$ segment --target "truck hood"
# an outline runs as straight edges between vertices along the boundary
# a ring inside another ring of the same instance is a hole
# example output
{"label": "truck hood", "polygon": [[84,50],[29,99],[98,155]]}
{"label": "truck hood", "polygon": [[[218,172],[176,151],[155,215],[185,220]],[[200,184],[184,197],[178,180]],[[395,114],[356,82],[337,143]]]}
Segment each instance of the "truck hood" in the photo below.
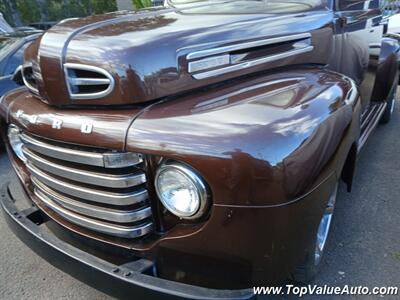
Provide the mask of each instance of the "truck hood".
{"label": "truck hood", "polygon": [[50,104],[59,106],[70,105],[111,105],[138,104],[186,92],[221,82],[229,79],[279,67],[309,63],[316,64],[328,64],[330,55],[328,49],[332,49],[333,34],[331,12],[324,9],[284,13],[254,14],[228,14],[221,11],[219,3],[209,4],[206,9],[217,13],[203,13],[198,5],[182,8],[161,8],[137,12],[120,12],[81,19],[72,19],[64,21],[50,29],[45,35],[25,52],[25,65],[31,67],[33,91],[39,94],[42,99]]}

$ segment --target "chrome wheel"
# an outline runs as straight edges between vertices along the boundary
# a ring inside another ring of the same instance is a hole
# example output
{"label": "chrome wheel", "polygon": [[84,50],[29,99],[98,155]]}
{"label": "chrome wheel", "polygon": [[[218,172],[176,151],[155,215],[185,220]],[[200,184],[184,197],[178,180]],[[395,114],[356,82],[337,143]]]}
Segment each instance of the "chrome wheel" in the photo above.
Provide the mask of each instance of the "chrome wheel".
{"label": "chrome wheel", "polygon": [[333,192],[330,197],[325,210],[318,228],[316,242],[314,261],[316,267],[321,261],[324,250],[329,233],[333,214],[335,206],[338,186],[337,183]]}
{"label": "chrome wheel", "polygon": [[394,110],[395,106],[396,96],[396,92],[392,100],[391,101],[391,105],[390,114],[392,114]]}
{"label": "chrome wheel", "polygon": [[392,114],[394,110],[395,106],[395,104],[397,96],[397,90],[398,86],[396,86],[395,90],[394,90],[392,98],[390,102],[392,103],[390,103],[391,105],[390,110],[390,114]]}

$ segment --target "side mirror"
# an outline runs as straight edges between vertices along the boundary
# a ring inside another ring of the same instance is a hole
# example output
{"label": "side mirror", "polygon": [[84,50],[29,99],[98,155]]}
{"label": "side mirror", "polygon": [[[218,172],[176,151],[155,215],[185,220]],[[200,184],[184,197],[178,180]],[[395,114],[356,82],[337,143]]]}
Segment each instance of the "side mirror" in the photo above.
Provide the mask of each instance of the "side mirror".
{"label": "side mirror", "polygon": [[22,75],[22,65],[20,65],[15,71],[12,76],[11,79],[19,85],[24,85],[24,83]]}

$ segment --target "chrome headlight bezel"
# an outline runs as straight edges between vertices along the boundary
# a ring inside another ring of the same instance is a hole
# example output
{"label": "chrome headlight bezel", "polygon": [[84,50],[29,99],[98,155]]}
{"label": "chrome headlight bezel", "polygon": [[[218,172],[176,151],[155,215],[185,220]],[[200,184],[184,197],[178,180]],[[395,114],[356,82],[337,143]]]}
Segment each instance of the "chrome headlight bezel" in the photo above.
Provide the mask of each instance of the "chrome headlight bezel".
{"label": "chrome headlight bezel", "polygon": [[7,131],[7,135],[9,143],[14,153],[21,161],[25,162],[28,160],[27,159],[23,153],[22,148],[24,144],[20,138],[20,134],[21,130],[16,126],[12,124],[11,123],[8,127]]}
{"label": "chrome headlight bezel", "polygon": [[[155,178],[154,182],[157,195],[163,205],[169,212],[178,217],[182,219],[196,219],[204,216],[206,210],[209,204],[209,195],[208,190],[204,181],[193,169],[183,164],[175,162],[170,163],[165,163],[158,168]],[[175,172],[182,176],[195,187],[196,192],[198,199],[198,203],[194,212],[189,213],[185,213],[176,209],[170,202],[170,200],[166,199],[161,191],[160,184],[163,184],[160,181],[161,175],[168,171]]]}

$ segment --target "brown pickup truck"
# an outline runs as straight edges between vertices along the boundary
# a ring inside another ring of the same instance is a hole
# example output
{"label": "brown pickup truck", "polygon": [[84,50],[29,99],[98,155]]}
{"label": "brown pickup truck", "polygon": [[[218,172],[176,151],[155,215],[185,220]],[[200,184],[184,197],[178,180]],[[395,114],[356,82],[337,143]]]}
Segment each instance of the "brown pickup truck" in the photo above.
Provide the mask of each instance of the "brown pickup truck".
{"label": "brown pickup truck", "polygon": [[2,134],[10,159],[25,193],[18,196],[7,183],[1,191],[1,203],[10,227],[31,248],[56,266],[99,289],[121,298],[150,299],[168,298],[213,299],[245,299],[254,297],[252,286],[278,284],[289,278],[301,283],[311,281],[320,266],[334,210],[338,183],[342,179],[350,192],[358,153],[377,124],[388,122],[392,114],[398,80],[398,42],[385,36],[379,1],[331,0],[206,1],[170,0],[165,6],[136,12],[121,12],[64,21],[53,27],[27,49],[21,73],[25,85],[1,98]]}

